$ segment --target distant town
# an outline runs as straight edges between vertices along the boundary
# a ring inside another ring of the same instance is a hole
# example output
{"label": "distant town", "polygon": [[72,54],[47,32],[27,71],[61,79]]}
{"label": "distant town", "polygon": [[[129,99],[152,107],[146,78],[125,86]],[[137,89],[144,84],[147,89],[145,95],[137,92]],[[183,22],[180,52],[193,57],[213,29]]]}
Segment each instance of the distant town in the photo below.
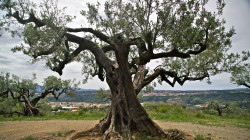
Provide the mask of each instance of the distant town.
{"label": "distant town", "polygon": [[[218,101],[221,103],[231,102],[235,102],[239,104],[242,108],[246,108],[250,107],[250,90],[248,89],[236,89],[232,90],[189,90],[185,91],[171,90],[156,90],[149,93],[142,91],[142,97],[139,99],[141,103],[146,102],[164,102],[172,104],[178,104],[188,106],[205,107],[207,102],[212,101]],[[89,90],[81,89],[83,90],[79,90],[75,97],[72,98],[66,95],[61,96],[58,101],[53,98],[54,97],[49,98],[49,103],[52,107],[53,108],[58,108],[59,110],[58,111],[66,110],[75,111],[79,110],[79,108],[86,108],[93,107],[100,108],[110,106],[110,102],[99,102],[96,98],[96,94],[97,90]]]}
{"label": "distant town", "polygon": [[81,108],[79,107],[87,108],[91,107],[102,108],[108,106],[110,106],[110,104],[106,104],[94,103],[78,102],[49,102],[49,106],[50,104],[52,108],[61,108],[61,110],[59,109],[58,111],[67,110],[74,111],[72,112],[77,111]]}

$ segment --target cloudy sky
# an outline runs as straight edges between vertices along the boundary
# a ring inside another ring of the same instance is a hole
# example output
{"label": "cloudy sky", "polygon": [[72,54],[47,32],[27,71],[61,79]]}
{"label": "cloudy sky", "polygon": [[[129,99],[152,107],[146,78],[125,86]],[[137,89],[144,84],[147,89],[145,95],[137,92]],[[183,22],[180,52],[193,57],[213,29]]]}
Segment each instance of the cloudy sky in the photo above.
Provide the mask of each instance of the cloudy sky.
{"label": "cloudy sky", "polygon": [[[43,62],[39,62],[35,64],[28,63],[31,58],[20,53],[12,53],[11,48],[15,47],[15,45],[19,44],[23,41],[19,38],[12,38],[7,32],[2,32],[2,36],[0,38],[0,72],[9,72],[18,75],[22,77],[31,77],[32,73],[36,73],[38,78],[37,82],[41,84],[43,79],[50,75],[60,76],[56,73],[51,71],[49,68],[45,67]],[[225,0],[227,4],[224,11],[223,18],[227,19],[226,28],[228,29],[234,26],[236,30],[236,34],[232,40],[233,40],[231,52],[240,52],[244,50],[250,51],[250,20],[249,16],[250,10],[250,0]],[[177,85],[172,88],[168,84],[158,85],[155,89],[174,90],[192,90],[223,89],[227,89],[242,88],[230,83],[230,74],[224,73],[222,74],[211,77],[212,84],[209,85],[204,81],[186,82],[183,86]],[[86,0],[78,1],[80,0],[58,0],[60,7],[67,7],[67,11],[72,15],[77,15],[77,19],[69,26],[74,27],[80,27],[79,25],[87,26],[86,20],[82,18],[79,14],[80,10],[86,8]],[[74,62],[65,66],[62,77],[64,79],[74,79],[81,80],[82,77],[81,72],[81,64]],[[88,83],[80,86],[81,88],[90,89],[108,88],[107,84],[98,80],[97,78],[92,78],[94,79],[88,81]],[[210,3],[209,8],[213,9]],[[97,0],[90,0],[93,2]]]}

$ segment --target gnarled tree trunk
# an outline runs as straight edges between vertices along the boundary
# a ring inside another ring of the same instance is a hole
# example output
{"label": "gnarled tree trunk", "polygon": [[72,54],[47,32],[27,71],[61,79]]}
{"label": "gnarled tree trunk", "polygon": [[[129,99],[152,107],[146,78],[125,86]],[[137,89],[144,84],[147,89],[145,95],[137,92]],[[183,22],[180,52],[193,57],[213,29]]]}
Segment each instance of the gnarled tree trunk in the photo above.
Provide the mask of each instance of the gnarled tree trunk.
{"label": "gnarled tree trunk", "polygon": [[[89,131],[98,135],[102,135],[103,139],[107,140],[111,138],[122,139],[131,139],[132,133],[135,132],[143,132],[146,134],[153,136],[165,137],[167,136],[161,128],[155,123],[151,120],[145,110],[140,103],[137,98],[129,70],[127,58],[128,48],[130,47],[122,46],[125,44],[121,44],[123,45],[116,46],[117,50],[116,55],[117,63],[114,63],[112,67],[107,71],[106,76],[107,82],[110,88],[112,96],[112,101],[110,109],[105,118],[98,123],[94,128]],[[79,133],[71,137],[72,140],[82,135],[86,135],[84,131],[83,133]]]}

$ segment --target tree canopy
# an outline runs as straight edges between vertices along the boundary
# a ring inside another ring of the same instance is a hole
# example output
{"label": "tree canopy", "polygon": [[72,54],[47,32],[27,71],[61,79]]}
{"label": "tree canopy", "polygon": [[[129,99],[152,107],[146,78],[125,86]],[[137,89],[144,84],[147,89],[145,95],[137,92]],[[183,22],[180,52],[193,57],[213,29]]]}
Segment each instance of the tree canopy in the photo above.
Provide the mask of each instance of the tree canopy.
{"label": "tree canopy", "polygon": [[[225,20],[219,18],[225,5],[222,1],[218,1],[217,7],[218,11],[213,13],[205,9],[205,6],[208,1],[199,1],[193,0],[185,1],[159,1],[155,0],[139,1],[124,1],[120,0],[110,1],[106,1],[104,5],[104,11],[100,11],[101,7],[100,3],[94,4],[88,4],[88,10],[82,10],[81,14],[87,18],[91,28],[71,28],[66,26],[75,18],[64,13],[64,9],[58,9],[55,1],[47,0],[40,4],[36,4],[25,0],[15,1],[6,0],[1,3],[1,8],[6,14],[1,25],[15,33],[10,27],[10,23],[20,23],[24,25],[24,30],[21,34],[24,39],[24,43],[12,49],[15,51],[21,51],[27,55],[32,56],[34,62],[41,60],[45,60],[48,67],[62,75],[62,70],[66,64],[75,61],[79,61],[83,62],[83,72],[86,77],[98,75],[101,80],[104,80],[104,73],[102,64],[96,60],[103,57],[108,60],[115,60],[115,42],[118,36],[124,40],[130,47],[129,56],[129,60],[131,74],[138,72],[139,65],[144,65],[154,59],[160,59],[160,64],[155,68],[151,68],[144,80],[144,87],[158,77],[159,81],[165,81],[173,87],[177,81],[181,85],[188,80],[201,80],[205,78],[209,80],[209,76],[219,73],[223,66],[225,53],[230,47],[231,43],[230,39],[234,33],[234,27],[227,31],[224,26]],[[77,36],[75,33],[83,32],[84,36]]]}

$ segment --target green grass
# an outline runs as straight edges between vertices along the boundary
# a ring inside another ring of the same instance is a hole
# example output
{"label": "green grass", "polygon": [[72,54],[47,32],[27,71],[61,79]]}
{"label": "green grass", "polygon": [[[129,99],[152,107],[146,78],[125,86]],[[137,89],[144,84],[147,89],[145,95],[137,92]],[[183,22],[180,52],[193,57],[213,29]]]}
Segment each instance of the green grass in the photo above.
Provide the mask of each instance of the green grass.
{"label": "green grass", "polygon": [[31,136],[27,136],[29,137],[22,138],[21,140],[35,140],[35,138]]}
{"label": "green grass", "polygon": [[199,134],[195,136],[194,139],[195,140],[212,140],[212,138],[210,137],[205,137],[202,135]]}
{"label": "green grass", "polygon": [[75,112],[66,111],[62,112],[52,112],[51,114],[43,116],[34,116],[36,117],[30,116],[19,116],[15,115],[11,117],[5,117],[1,115],[0,116],[0,121],[33,121],[50,120],[86,120],[99,120],[105,117],[106,114],[108,110],[108,108],[103,108],[99,109],[95,108],[87,108],[89,109],[85,109]]}
{"label": "green grass", "polygon": [[[203,110],[198,108],[181,106],[182,105],[172,105],[160,102],[147,102],[149,103],[144,103],[144,107],[152,119],[157,120],[169,121],[180,122],[191,122],[203,125],[220,126],[233,125],[239,127],[246,128],[250,129],[250,112],[246,110],[236,109],[229,111],[223,113],[223,116],[218,116],[216,111],[210,110],[211,111]],[[52,120],[99,120],[105,117],[105,116],[108,111],[108,107],[99,109],[97,108],[83,108],[79,111],[75,112],[71,112],[67,111],[63,112],[51,113],[44,116],[31,117],[23,116],[19,116],[5,117],[0,114],[0,121],[29,121]]]}
{"label": "green grass", "polygon": [[147,111],[152,119],[157,120],[169,121],[180,122],[190,122],[197,123],[203,125],[221,126],[225,126],[225,124],[232,125],[239,127],[247,128],[250,129],[250,113],[247,111],[241,110],[237,110],[229,111],[224,113],[223,116],[218,116],[216,111],[208,111],[197,108],[191,107],[184,107],[180,105],[172,105],[164,103],[154,102],[150,102],[148,103],[144,103],[144,106]]}
{"label": "green grass", "polygon": [[69,135],[73,132],[75,131],[72,130],[67,129],[63,130],[55,132],[50,133],[53,137],[57,136],[58,137],[65,137]]}

